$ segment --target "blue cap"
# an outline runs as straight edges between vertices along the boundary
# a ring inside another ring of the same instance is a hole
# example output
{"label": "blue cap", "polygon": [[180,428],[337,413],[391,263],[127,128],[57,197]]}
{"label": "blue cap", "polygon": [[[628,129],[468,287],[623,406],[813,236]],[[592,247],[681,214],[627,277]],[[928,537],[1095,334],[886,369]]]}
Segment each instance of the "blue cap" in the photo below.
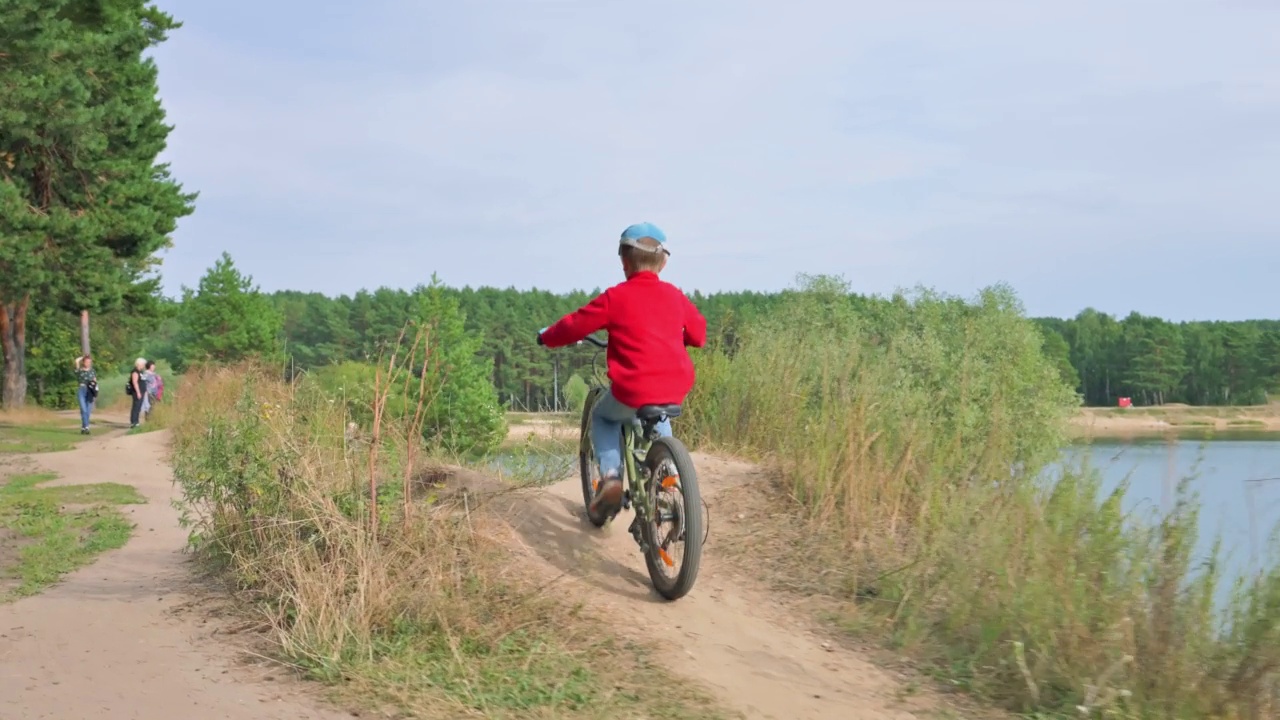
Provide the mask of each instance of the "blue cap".
{"label": "blue cap", "polygon": [[[648,222],[642,222],[631,225],[624,230],[620,238],[620,246],[628,246],[651,252],[665,252],[669,257],[670,253],[664,246],[666,237],[662,230],[652,223]],[[638,242],[644,238],[650,238],[659,244],[658,248],[647,247]]]}

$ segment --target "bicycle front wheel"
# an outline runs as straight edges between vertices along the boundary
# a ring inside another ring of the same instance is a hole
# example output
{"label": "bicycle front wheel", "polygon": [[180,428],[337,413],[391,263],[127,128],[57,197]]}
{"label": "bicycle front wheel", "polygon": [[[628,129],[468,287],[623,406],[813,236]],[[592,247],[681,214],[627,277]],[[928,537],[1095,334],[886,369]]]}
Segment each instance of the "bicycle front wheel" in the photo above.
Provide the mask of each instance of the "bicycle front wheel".
{"label": "bicycle front wheel", "polygon": [[645,560],[652,583],[660,595],[669,600],[679,599],[692,590],[698,574],[704,537],[702,505],[696,471],[688,450],[681,441],[672,436],[655,439],[647,452],[645,462],[649,486],[648,497],[650,521],[643,523],[641,528],[646,547]]}
{"label": "bicycle front wheel", "polygon": [[605,515],[597,516],[591,512],[591,504],[600,481],[599,472],[594,456],[594,449],[591,437],[591,415],[595,404],[603,391],[603,388],[593,388],[589,393],[584,404],[581,421],[580,431],[579,454],[580,473],[585,512],[588,519],[595,527],[602,527],[608,519]]}

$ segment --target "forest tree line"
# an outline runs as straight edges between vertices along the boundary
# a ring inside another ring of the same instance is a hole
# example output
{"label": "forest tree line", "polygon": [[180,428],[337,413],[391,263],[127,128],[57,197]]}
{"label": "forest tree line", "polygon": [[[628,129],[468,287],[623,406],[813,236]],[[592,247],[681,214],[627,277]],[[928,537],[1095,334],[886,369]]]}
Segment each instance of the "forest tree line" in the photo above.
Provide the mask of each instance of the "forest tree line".
{"label": "forest tree line", "polygon": [[[346,362],[369,362],[388,350],[430,293],[435,306],[458,312],[504,406],[513,409],[543,410],[566,406],[565,389],[575,374],[584,378],[590,374],[595,351],[587,346],[551,352],[535,344],[535,332],[589,301],[597,291],[558,293],[535,289],[451,288],[436,282],[410,290],[384,288],[335,297],[313,292],[285,291],[261,294],[225,255],[181,300],[158,299],[129,316],[117,314],[94,325],[103,361],[126,363],[136,354],[166,360],[179,369],[196,360],[229,361],[250,351],[271,355],[291,374]],[[1175,323],[1135,313],[1119,319],[1089,308],[1071,319],[1035,318],[1044,338],[1044,351],[1087,405],[1113,406],[1124,396],[1139,406],[1178,402],[1197,405],[1262,404],[1280,387],[1280,321]],[[74,316],[45,310],[34,315],[28,368],[40,404],[63,406],[70,402],[70,361],[78,347]],[[788,293],[739,292],[693,293],[692,299],[708,318],[711,342],[732,351],[742,325],[775,308]],[[851,294],[851,309],[868,317],[898,300]]]}
{"label": "forest tree line", "polygon": [[[1120,319],[1088,308],[1071,319],[1035,318],[1045,337],[1045,349],[1087,405],[1114,406],[1121,397],[1130,397],[1137,406],[1178,402],[1196,405],[1250,405],[1267,403],[1268,394],[1280,390],[1280,320],[1175,323],[1134,313]],[[541,290],[444,287],[442,292],[455,300],[465,316],[466,329],[483,340],[479,353],[492,362],[493,381],[503,403],[512,408],[539,410],[557,406],[556,386],[562,390],[571,374],[587,375],[591,368],[591,348],[551,352],[534,344],[535,332],[589,301],[596,292],[553,293]],[[422,289],[410,291],[383,288],[334,298],[317,293],[286,291],[268,295],[281,316],[286,351],[300,368],[313,367],[341,360],[373,357],[398,333]],[[690,295],[708,319],[710,340],[732,348],[742,324],[775,308],[786,293],[736,292]],[[871,313],[889,299],[854,295],[849,299],[860,312]]]}

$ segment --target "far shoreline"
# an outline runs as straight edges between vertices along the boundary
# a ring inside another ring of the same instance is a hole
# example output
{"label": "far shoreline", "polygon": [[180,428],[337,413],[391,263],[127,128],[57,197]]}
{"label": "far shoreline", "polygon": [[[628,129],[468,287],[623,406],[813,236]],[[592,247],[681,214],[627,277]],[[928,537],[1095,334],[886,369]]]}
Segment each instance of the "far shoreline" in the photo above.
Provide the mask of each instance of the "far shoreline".
{"label": "far shoreline", "polygon": [[1084,407],[1078,410],[1071,420],[1072,433],[1084,437],[1118,438],[1192,432],[1265,433],[1280,433],[1280,402],[1262,406],[1192,406],[1180,404],[1147,407],[1117,408]]}
{"label": "far shoreline", "polygon": [[[1113,407],[1081,407],[1069,419],[1069,430],[1074,440],[1095,438],[1104,439],[1118,439],[1201,433],[1246,434],[1255,433],[1280,435],[1280,402],[1262,406],[1192,406],[1181,404],[1169,404],[1161,406],[1123,408]],[[530,412],[508,411],[509,440],[525,440],[532,436],[547,439],[576,438],[578,430],[578,414],[568,412]]]}

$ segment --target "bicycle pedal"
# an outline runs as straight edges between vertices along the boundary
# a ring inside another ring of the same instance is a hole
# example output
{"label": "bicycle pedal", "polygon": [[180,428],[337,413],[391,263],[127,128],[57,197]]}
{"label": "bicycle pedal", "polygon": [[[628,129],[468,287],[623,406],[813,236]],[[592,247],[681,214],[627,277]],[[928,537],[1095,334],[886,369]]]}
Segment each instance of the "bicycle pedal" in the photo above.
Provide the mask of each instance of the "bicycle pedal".
{"label": "bicycle pedal", "polygon": [[628,531],[632,536],[636,543],[640,546],[641,550],[647,552],[647,548],[640,531],[640,521],[639,517],[634,517],[628,529]]}

